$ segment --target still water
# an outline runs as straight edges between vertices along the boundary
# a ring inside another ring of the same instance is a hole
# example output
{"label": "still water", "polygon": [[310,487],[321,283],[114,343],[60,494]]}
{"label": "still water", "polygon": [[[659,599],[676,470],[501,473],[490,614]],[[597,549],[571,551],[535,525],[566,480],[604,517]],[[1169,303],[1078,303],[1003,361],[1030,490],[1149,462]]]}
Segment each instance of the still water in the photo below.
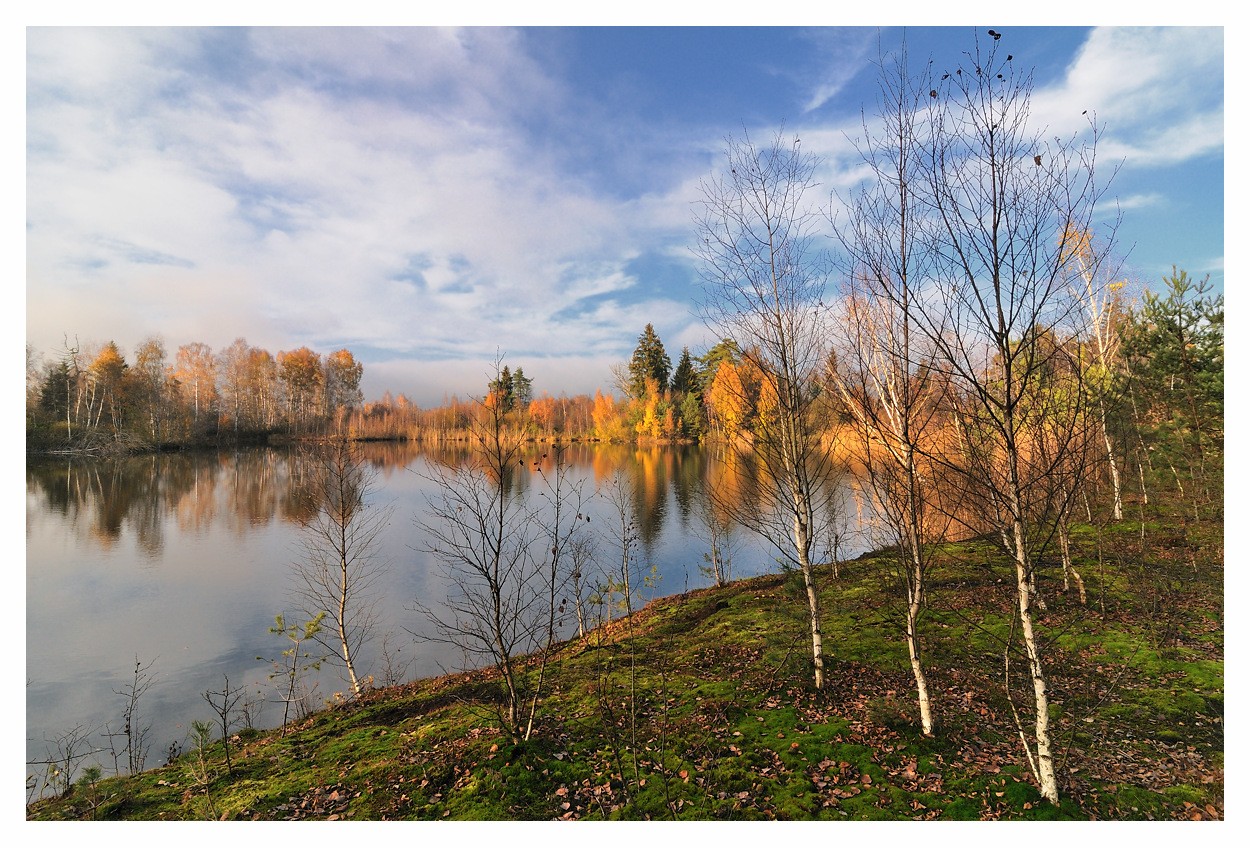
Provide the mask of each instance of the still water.
{"label": "still water", "polygon": [[[284,708],[259,656],[277,657],[289,642],[268,632],[277,613],[293,613],[291,565],[300,554],[300,518],[308,509],[295,454],[269,448],[247,451],[146,456],[112,461],[61,460],[33,463],[26,469],[26,726],[28,762],[43,759],[52,739],[78,725],[96,729],[91,744],[101,746],[104,726],[119,730],[124,700],[117,692],[129,683],[136,660],[150,666],[153,684],[140,703],[139,725],[149,725],[147,768],[163,764],[170,743],[184,744],[191,720],[208,720],[213,713],[201,694],[229,677],[231,686],[245,685],[258,709],[256,728],[276,726]],[[691,446],[642,448],[620,445],[571,445],[567,455],[571,478],[587,496],[591,527],[606,531],[616,513],[601,493],[619,473],[638,523],[640,571],[656,570],[660,581],[639,594],[642,601],[712,584],[700,570],[707,548],[697,509],[704,485],[728,485],[724,461],[714,449]],[[439,645],[412,639],[427,624],[411,606],[418,598],[432,606],[447,595],[418,524],[438,490],[430,480],[432,456],[411,445],[363,444],[375,477],[369,504],[392,512],[376,550],[386,567],[377,587],[377,635],[389,633],[388,648],[406,663],[408,680],[460,669],[461,658]],[[737,578],[777,570],[772,552],[741,535],[732,575]],[[319,702],[349,688],[332,669],[311,678]],[[518,497],[538,498],[541,480],[529,469],[518,478]],[[607,536],[598,538],[599,558],[607,568],[618,554]],[[377,640],[363,657],[366,672],[381,673]],[[104,753],[94,759],[110,771],[113,760]],[[586,576],[593,586],[599,568],[592,566]],[[528,460],[549,448],[537,446]]]}

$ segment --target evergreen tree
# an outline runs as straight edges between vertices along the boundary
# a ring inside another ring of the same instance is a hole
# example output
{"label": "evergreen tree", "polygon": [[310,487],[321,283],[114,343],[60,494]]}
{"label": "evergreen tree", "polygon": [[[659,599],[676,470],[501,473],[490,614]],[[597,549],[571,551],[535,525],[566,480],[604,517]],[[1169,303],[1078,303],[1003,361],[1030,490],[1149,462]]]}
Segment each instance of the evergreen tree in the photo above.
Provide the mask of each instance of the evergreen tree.
{"label": "evergreen tree", "polygon": [[676,394],[685,395],[698,390],[698,379],[688,347],[684,347],[672,380],[672,391]]}
{"label": "evergreen tree", "polygon": [[513,385],[514,404],[523,409],[528,407],[532,399],[532,386],[533,380],[526,377],[523,373],[523,369],[518,367],[512,377]]}
{"label": "evergreen tree", "polygon": [[640,337],[637,347],[629,364],[630,392],[634,398],[641,399],[646,396],[646,379],[651,378],[661,387],[668,386],[671,363],[658,336],[649,322]]}
{"label": "evergreen tree", "polygon": [[741,359],[741,351],[739,345],[734,341],[728,338],[724,338],[699,359],[702,366],[698,374],[699,389],[705,393],[715,378],[721,362],[727,360],[732,365],[736,366]]}
{"label": "evergreen tree", "polygon": [[50,421],[66,420],[69,403],[69,396],[73,382],[69,360],[63,360],[49,369],[40,391],[39,408]]}
{"label": "evergreen tree", "polygon": [[1135,310],[1123,334],[1123,350],[1128,366],[1128,392],[1150,463],[1155,470],[1174,473],[1187,466],[1190,483],[1217,475],[1222,463],[1224,432],[1224,308],[1222,295],[1210,295],[1209,278],[1196,282],[1174,268],[1162,294],[1147,292],[1139,309]]}
{"label": "evergreen tree", "polygon": [[494,397],[503,412],[509,412],[513,407],[516,399],[515,388],[515,381],[509,367],[505,365],[497,378],[489,383],[489,394]]}

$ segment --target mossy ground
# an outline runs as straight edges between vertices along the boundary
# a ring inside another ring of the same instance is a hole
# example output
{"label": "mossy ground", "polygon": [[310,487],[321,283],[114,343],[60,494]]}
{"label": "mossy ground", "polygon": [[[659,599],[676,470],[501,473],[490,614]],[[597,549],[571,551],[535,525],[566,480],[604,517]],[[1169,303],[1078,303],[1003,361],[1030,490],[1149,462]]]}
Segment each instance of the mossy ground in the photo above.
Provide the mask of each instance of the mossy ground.
{"label": "mossy ground", "polygon": [[[655,601],[640,612],[561,645],[552,663],[531,741],[516,743],[501,730],[496,707],[502,691],[494,672],[484,670],[373,691],[278,731],[243,734],[232,746],[233,773],[227,773],[220,741],[210,752],[206,786],[195,778],[194,754],[133,777],[105,779],[27,808],[34,819],[839,819],[1197,819],[1223,816],[1223,544],[1220,526],[1194,526],[1181,535],[1127,521],[1106,529],[1081,528],[1074,539],[1090,599],[1086,606],[1063,592],[1057,567],[1046,570],[1039,585],[1049,607],[1038,615],[1045,648],[1062,804],[1043,802],[1024,756],[1005,690],[1003,639],[1011,635],[1012,578],[998,551],[985,540],[950,544],[939,552],[922,628],[937,729],[933,738],[922,736],[887,552],[862,558],[822,577],[828,685],[813,689],[801,584],[794,576],[767,576]],[[1027,732],[1031,702],[1016,658],[1011,690]]]}

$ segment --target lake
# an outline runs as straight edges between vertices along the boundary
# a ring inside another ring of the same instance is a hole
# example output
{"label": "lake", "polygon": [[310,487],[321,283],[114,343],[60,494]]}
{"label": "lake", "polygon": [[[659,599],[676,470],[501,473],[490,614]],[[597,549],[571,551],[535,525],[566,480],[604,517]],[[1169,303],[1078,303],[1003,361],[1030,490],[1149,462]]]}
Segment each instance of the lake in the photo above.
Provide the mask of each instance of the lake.
{"label": "lake", "polygon": [[[184,744],[191,721],[213,716],[201,692],[222,686],[223,675],[248,689],[257,728],[277,726],[284,710],[262,657],[278,657],[289,642],[268,631],[278,613],[292,613],[291,566],[300,554],[300,518],[309,509],[297,452],[268,449],[148,455],[108,461],[69,459],[31,461],[26,470],[26,672],[28,761],[41,760],[60,734],[79,726],[93,729],[91,745],[101,747],[104,725],[119,731],[124,700],[117,692],[130,682],[136,660],[151,667],[152,686],[140,701],[139,725],[150,725],[146,767],[163,765],[170,743]],[[732,478],[718,449],[709,447],[572,444],[566,452],[570,478],[589,498],[585,511],[598,538],[598,560],[607,568],[620,557],[606,531],[617,512],[601,493],[618,475],[636,517],[639,569],[646,574],[654,566],[659,582],[638,592],[641,601],[713,584],[700,569],[707,547],[697,509],[705,483],[724,490]],[[361,445],[375,478],[370,507],[392,511],[376,551],[386,566],[377,588],[377,635],[390,633],[387,646],[413,679],[461,669],[461,657],[444,646],[412,639],[428,625],[411,606],[418,599],[435,605],[447,594],[418,521],[439,489],[430,479],[433,459],[455,461],[455,451],[428,452],[403,442]],[[771,552],[739,531],[733,578],[778,570]],[[309,678],[317,703],[349,689],[333,669]],[[531,467],[518,474],[514,497],[540,497],[541,479]],[[378,642],[363,655],[364,672],[382,676]],[[540,459],[550,446],[529,445],[526,463]],[[113,757],[103,753],[90,758],[111,773]],[[591,565],[586,575],[593,588],[599,569]],[[575,631],[575,620],[566,615],[565,635]],[[844,546],[846,557],[868,545]]]}

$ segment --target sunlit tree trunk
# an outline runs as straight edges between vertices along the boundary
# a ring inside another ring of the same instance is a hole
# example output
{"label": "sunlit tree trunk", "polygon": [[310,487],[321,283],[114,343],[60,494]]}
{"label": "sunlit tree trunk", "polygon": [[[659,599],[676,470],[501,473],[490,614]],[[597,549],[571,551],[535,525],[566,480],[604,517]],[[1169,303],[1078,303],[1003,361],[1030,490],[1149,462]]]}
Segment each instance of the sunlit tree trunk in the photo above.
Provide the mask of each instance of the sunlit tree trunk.
{"label": "sunlit tree trunk", "polygon": [[[1034,718],[1032,747],[1021,726],[1020,737],[1045,799],[1060,803],[1052,753],[1047,683],[1034,610],[1033,574],[1040,545],[1053,535],[1058,516],[1047,496],[1086,444],[1072,434],[1085,423],[1085,398],[1080,391],[1053,408],[1052,374],[1069,365],[1063,345],[1072,329],[1079,326],[1082,306],[1069,261],[1079,233],[1089,232],[1096,203],[1106,188],[1093,178],[1098,129],[1091,119],[1088,141],[1055,139],[1030,126],[1031,75],[999,47],[999,33],[986,45],[978,40],[959,65],[934,82],[926,118],[925,205],[936,263],[930,304],[920,323],[959,391],[972,451],[949,469],[966,478],[968,491],[981,493],[984,513],[998,529],[1016,573],[1017,619],[1032,681]],[[1053,436],[1054,453],[1040,462],[1036,447],[1048,434]],[[1091,255],[1092,280],[1110,247],[1104,246],[1102,255]]]}
{"label": "sunlit tree trunk", "polygon": [[932,708],[922,658],[920,623],[926,587],[926,564],[933,542],[925,528],[928,495],[917,462],[938,405],[927,362],[933,355],[914,326],[921,303],[912,287],[925,285],[928,259],[921,240],[916,189],[923,185],[918,129],[930,88],[925,72],[917,79],[910,78],[905,48],[890,67],[882,56],[878,108],[873,126],[865,119],[863,139],[856,141],[862,160],[875,177],[850,199],[845,211],[831,217],[844,253],[843,316],[835,325],[839,344],[828,377],[855,422],[857,437],[851,444],[863,469],[867,489],[878,503],[877,513],[899,551],[899,576],[906,586],[904,633],[915,683],[922,730],[927,736],[933,732]]}
{"label": "sunlit tree trunk", "polygon": [[743,350],[743,360],[759,372],[763,387],[770,390],[775,409],[757,427],[754,452],[767,479],[768,506],[752,513],[728,503],[737,521],[766,539],[789,564],[802,572],[807,602],[815,687],[825,687],[824,655],[819,596],[811,554],[817,537],[829,529],[816,523],[816,488],[825,484],[832,463],[820,443],[812,405],[828,345],[824,300],[828,272],[811,242],[816,213],[803,198],[815,185],[816,159],[800,150],[798,138],[788,141],[778,134],[769,147],[756,148],[748,138],[728,139],[723,172],[701,182],[698,246],[705,299],[702,316],[721,337],[734,340]]}

